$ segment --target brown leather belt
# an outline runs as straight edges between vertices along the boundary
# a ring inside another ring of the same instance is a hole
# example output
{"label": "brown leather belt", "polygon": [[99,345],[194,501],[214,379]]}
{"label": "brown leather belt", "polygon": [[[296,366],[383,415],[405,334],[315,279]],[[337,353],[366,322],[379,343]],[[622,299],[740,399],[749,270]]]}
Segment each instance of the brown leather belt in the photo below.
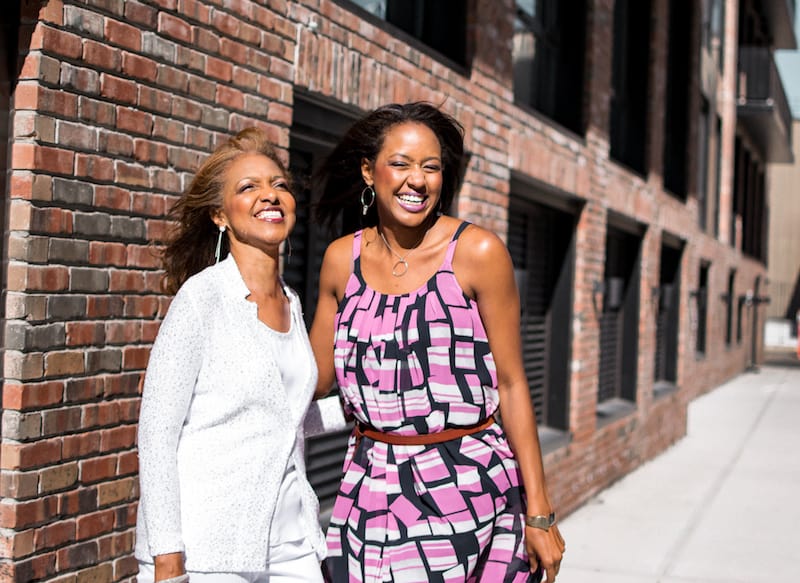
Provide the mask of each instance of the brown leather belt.
{"label": "brown leather belt", "polygon": [[426,445],[446,442],[479,432],[488,428],[495,422],[495,417],[491,416],[476,425],[454,428],[449,428],[433,433],[413,435],[400,435],[383,432],[359,422],[355,424],[354,431],[356,438],[356,447],[363,436],[373,440],[394,445]]}

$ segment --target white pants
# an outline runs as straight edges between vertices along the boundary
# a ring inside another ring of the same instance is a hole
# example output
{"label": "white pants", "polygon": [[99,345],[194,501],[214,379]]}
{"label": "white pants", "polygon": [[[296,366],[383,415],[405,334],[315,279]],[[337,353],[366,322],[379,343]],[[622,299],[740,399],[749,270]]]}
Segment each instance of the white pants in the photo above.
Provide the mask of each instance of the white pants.
{"label": "white pants", "polygon": [[[284,543],[270,548],[270,556],[266,571],[258,572],[246,572],[232,573],[198,572],[188,571],[190,583],[323,583],[320,565],[315,552],[307,541],[302,540],[296,542]],[[139,562],[139,573],[137,579],[137,583],[154,583],[154,564]]]}

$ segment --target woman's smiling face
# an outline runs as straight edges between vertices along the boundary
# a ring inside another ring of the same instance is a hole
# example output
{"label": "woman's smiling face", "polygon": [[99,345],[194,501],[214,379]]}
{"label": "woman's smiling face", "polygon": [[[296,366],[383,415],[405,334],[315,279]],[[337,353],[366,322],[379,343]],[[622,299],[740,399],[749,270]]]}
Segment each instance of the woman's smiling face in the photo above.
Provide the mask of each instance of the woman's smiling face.
{"label": "woman's smiling face", "polygon": [[442,185],[442,164],[440,143],[434,132],[424,124],[413,122],[406,122],[395,125],[388,130],[374,162],[362,160],[362,175],[366,183],[373,186],[376,193],[377,210],[382,223],[391,218],[409,226],[419,225],[436,210],[440,197]]}
{"label": "woman's smiling face", "polygon": [[216,224],[227,226],[232,249],[238,245],[247,245],[263,249],[280,245],[288,236],[296,222],[296,203],[289,187],[289,181],[274,161],[261,153],[248,153],[240,156],[231,163],[226,173],[222,196],[222,205],[214,218]]}

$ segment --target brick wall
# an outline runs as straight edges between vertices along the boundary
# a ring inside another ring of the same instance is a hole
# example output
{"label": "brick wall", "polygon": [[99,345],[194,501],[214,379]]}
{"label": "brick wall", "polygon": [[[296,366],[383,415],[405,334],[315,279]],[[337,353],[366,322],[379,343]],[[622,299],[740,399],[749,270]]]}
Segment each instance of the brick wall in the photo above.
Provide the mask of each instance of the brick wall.
{"label": "brick wall", "polygon": [[[683,204],[661,190],[660,155],[650,155],[648,176],[636,176],[609,159],[608,130],[613,0],[590,0],[585,107],[588,125],[585,137],[574,136],[513,102],[511,59],[512,1],[469,2],[470,68],[455,71],[424,50],[399,40],[387,28],[363,19],[331,0],[48,0],[23,2],[20,79],[15,91],[11,159],[0,491],[0,580],[125,581],[136,573],[132,550],[137,492],[135,436],[139,396],[137,386],[168,299],[160,293],[156,248],[169,228],[164,216],[200,159],[228,134],[248,125],[264,126],[281,148],[288,148],[294,87],[364,110],[389,101],[424,99],[439,103],[465,125],[471,161],[458,202],[458,215],[506,235],[511,172],[516,172],[586,201],[577,219],[568,444],[546,453],[551,495],[562,515],[672,443],[685,433],[687,401],[742,370],[749,350],[749,329],[742,344],[724,347],[725,312],[718,298],[727,288],[728,268],[737,267],[737,295],[764,274],[763,266],[698,231],[694,198]],[[599,329],[591,285],[603,277],[606,221],[610,211],[648,226],[643,239],[637,400],[634,412],[599,426],[596,415]],[[682,264],[678,390],[658,398],[653,393],[654,314],[650,289],[658,283],[660,247],[664,230],[686,241]],[[693,300],[701,260],[711,260],[707,353],[701,360],[694,355]],[[663,103],[665,34],[655,33],[651,104]],[[649,123],[651,152],[660,152],[664,120],[653,108]],[[732,145],[735,108],[723,115],[725,137]],[[654,13],[664,15],[667,0],[655,0]]]}
{"label": "brick wall", "polygon": [[64,576],[59,581],[115,581],[130,578],[137,570],[131,555],[138,491],[135,437],[139,400],[137,386],[168,300],[160,293],[156,246],[166,233],[165,213],[201,158],[228,134],[248,125],[265,126],[281,148],[288,145],[296,32],[285,3],[161,1],[23,2],[20,76],[14,97],[9,219],[3,403],[0,524],[0,579],[13,582]]}

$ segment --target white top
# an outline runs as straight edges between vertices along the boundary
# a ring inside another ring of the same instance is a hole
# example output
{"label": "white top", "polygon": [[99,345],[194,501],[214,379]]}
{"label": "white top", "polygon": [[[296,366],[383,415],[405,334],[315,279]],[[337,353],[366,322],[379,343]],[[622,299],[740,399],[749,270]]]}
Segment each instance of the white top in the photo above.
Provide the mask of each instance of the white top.
{"label": "white top", "polygon": [[[325,555],[325,544],[318,522],[318,501],[305,476],[303,421],[316,386],[317,372],[296,294],[287,288],[293,324],[300,338],[303,366],[299,367],[296,385],[289,393],[281,378],[275,333],[257,318],[257,306],[245,298],[250,294],[232,256],[188,279],[173,299],[151,351],[143,392],[138,435],[141,497],[138,511],[135,556],[139,561],[152,562],[152,556],[185,550],[185,569],[192,571],[257,571],[266,570],[271,525],[280,488],[290,456],[296,470],[296,489],[302,501],[302,512],[296,519],[321,560]],[[309,414],[309,434],[345,426],[338,401],[327,399],[314,403]]]}
{"label": "white top", "polygon": [[[279,493],[270,534],[270,546],[276,546],[286,542],[298,541],[304,538],[304,532],[297,518],[302,512],[302,501],[297,483],[298,479],[292,456],[290,456],[287,465]],[[302,390],[303,373],[307,364],[307,353],[303,349],[296,326],[292,325],[288,333],[284,334],[275,333],[279,339],[277,355],[282,379],[288,393],[292,394]]]}

